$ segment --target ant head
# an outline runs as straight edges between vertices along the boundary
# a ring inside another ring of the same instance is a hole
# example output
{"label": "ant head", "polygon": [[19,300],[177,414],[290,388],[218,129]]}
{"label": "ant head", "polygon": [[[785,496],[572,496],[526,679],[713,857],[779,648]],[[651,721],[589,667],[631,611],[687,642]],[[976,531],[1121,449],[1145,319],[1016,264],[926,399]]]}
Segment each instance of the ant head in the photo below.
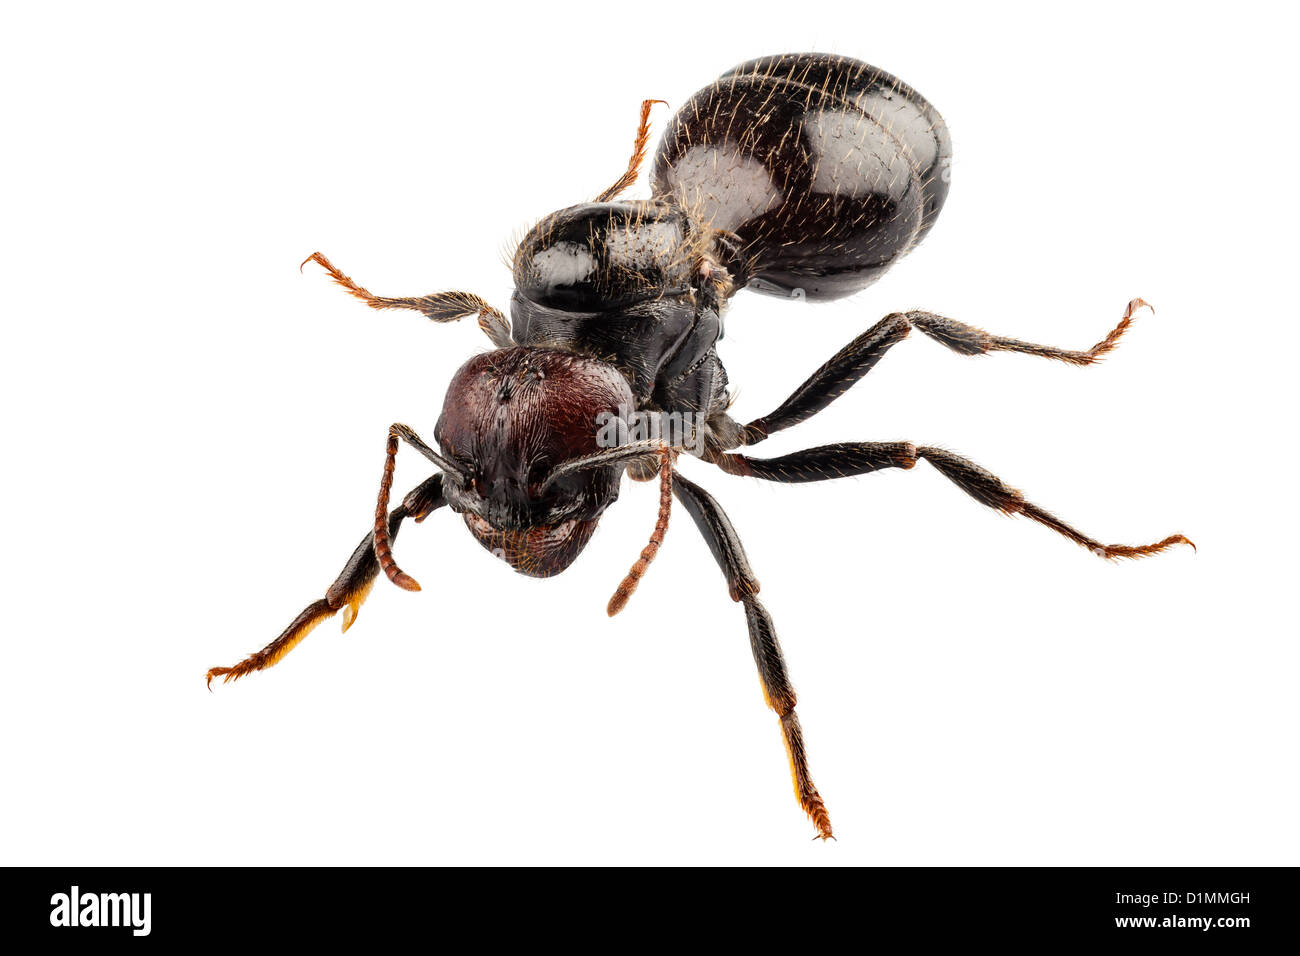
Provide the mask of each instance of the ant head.
{"label": "ant head", "polygon": [[601,425],[611,416],[626,416],[635,404],[626,380],[610,365],[564,352],[520,347],[486,353],[469,360],[453,377],[435,433],[443,454],[458,467],[445,487],[449,506],[459,513],[480,543],[522,573],[544,578],[568,568],[590,539],[601,514],[617,497],[624,460],[608,464],[600,459],[610,451],[600,446]]}

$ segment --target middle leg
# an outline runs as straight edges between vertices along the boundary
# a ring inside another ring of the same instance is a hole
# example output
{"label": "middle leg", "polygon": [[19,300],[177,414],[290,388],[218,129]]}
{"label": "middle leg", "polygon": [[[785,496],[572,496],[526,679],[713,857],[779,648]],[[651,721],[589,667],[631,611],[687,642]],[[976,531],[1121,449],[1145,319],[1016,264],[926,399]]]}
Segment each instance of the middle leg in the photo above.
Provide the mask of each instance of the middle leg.
{"label": "middle leg", "polygon": [[892,467],[911,469],[919,459],[925,459],[944,476],[981,504],[1009,515],[1021,514],[1107,559],[1141,557],[1158,553],[1178,544],[1195,545],[1183,535],[1176,534],[1147,545],[1104,544],[1079,531],[1039,506],[1026,500],[1022,493],[972,461],[937,447],[915,445],[909,442],[862,442],[821,446],[771,459],[753,458],[738,454],[722,454],[713,462],[727,473],[786,483],[798,483],[861,475]]}

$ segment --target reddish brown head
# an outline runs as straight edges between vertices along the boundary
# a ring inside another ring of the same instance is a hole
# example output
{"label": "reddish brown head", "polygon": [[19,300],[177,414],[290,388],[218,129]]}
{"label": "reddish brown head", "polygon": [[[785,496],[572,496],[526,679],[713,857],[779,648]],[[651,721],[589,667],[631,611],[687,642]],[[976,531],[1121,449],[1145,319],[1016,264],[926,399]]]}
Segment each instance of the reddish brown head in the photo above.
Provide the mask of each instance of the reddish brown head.
{"label": "reddish brown head", "polygon": [[522,573],[544,578],[559,573],[569,566],[590,539],[605,508],[617,499],[622,463],[586,468],[554,477],[557,466],[603,451],[598,441],[603,415],[620,415],[635,406],[632,394],[623,376],[609,364],[558,351],[518,347],[487,353],[473,358],[458,371],[450,384],[435,435],[444,455],[464,468],[467,480],[447,482],[447,499],[481,543]]}

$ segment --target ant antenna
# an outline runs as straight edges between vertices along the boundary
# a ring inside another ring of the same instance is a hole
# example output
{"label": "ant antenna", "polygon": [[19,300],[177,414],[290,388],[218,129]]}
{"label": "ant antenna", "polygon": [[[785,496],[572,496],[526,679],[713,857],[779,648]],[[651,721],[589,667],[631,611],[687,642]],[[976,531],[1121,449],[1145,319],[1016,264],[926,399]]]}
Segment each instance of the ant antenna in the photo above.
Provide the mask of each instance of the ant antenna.
{"label": "ant antenna", "polygon": [[671,450],[666,445],[660,450],[661,461],[659,473],[660,477],[660,497],[657,521],[649,541],[639,557],[620,584],[607,605],[607,614],[612,617],[622,610],[636,589],[642,577],[657,554],[666,533],[671,509],[673,460]]}

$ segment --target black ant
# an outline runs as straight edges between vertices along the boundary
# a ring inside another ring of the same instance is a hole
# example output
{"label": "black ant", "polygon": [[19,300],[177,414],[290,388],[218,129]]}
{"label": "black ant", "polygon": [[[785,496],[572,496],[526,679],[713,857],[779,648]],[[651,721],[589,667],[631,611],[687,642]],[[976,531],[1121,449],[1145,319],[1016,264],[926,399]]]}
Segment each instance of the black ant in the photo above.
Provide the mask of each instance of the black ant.
{"label": "black ant", "polygon": [[[692,97],[673,118],[653,162],[651,200],[614,201],[635,180],[646,155],[652,99],[643,102],[632,156],[623,175],[594,200],[546,216],[524,237],[514,256],[511,320],[476,295],[452,291],[411,298],[375,297],[317,253],[309,257],[351,294],[375,309],[411,309],[441,323],[473,315],[496,348],[465,363],[451,382],[434,435],[437,451],[404,424],[391,425],[373,526],[332,586],[272,643],[233,667],[212,668],[206,677],[229,681],[277,663],[321,621],[341,610],[346,631],[380,571],[405,590],[420,588],[393,560],[392,542],[407,517],[419,522],[444,505],[459,513],[478,541],[523,574],[544,577],[562,573],[584,549],[605,509],[617,498],[622,475],[661,482],[658,518],[649,542],[608,603],[611,616],[624,606],[662,544],[674,494],[694,521],[724,573],[731,597],[744,606],[754,655],[768,704],[779,716],[799,801],[823,839],[833,836],[827,809],[811,779],[793,691],[771,619],[757,597],[759,586],[732,525],[714,497],[673,469],[683,451],[727,472],[783,483],[827,480],[927,462],[982,505],[1037,521],[1105,558],[1137,558],[1191,541],[1179,534],[1141,546],[1104,545],[1063,522],[981,467],[948,451],[906,442],[851,442],[822,446],[770,459],[735,452],[806,420],[838,398],[914,328],[963,356],[1006,350],[1087,366],[1111,351],[1144,301],[1132,299],[1117,326],[1090,350],[1070,351],[1001,337],[930,312],[891,313],[832,357],[775,410],[742,426],[730,416],[726,374],[716,352],[726,305],[741,288],[812,301],[840,299],[868,286],[922,239],[935,222],[947,195],[952,145],[943,119],[917,91],[879,69],[843,56],[800,54],[760,58],[738,66]],[[388,510],[396,454],[404,440],[439,469]]]}

